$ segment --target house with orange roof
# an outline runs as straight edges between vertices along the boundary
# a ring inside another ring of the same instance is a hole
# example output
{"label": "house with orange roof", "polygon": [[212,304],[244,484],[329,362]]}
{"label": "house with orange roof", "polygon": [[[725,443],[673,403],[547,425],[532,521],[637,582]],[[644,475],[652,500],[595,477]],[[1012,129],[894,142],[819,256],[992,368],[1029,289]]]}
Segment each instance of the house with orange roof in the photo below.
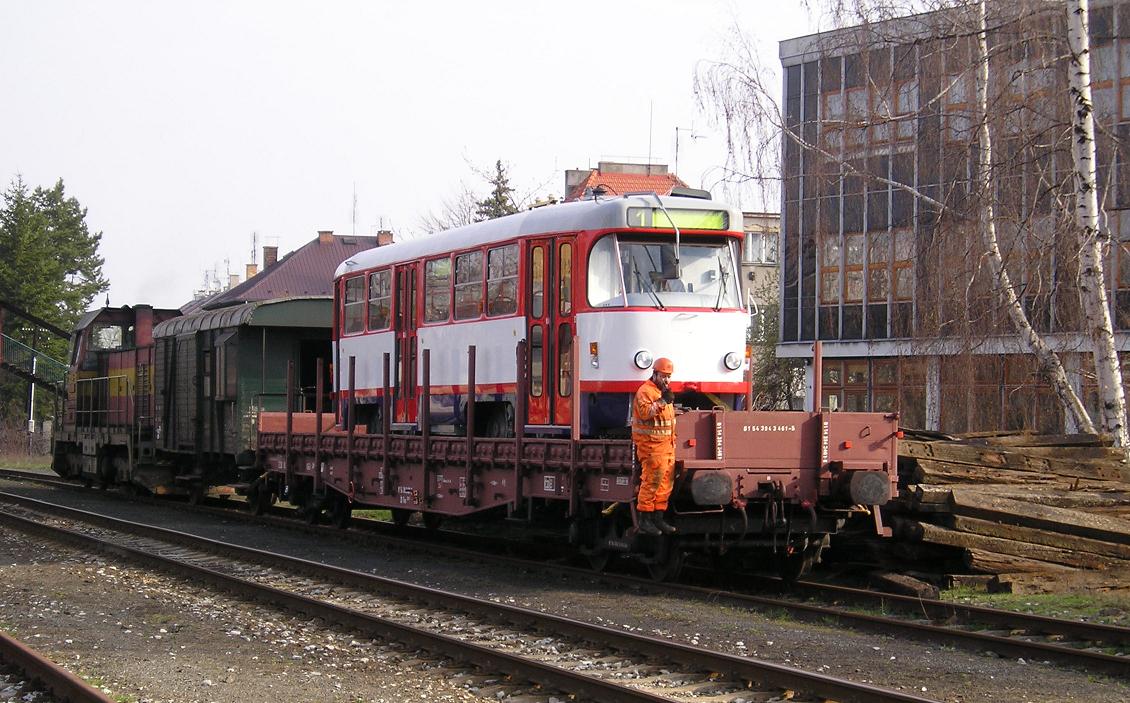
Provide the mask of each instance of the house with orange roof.
{"label": "house with orange roof", "polygon": [[565,202],[579,200],[597,194],[616,196],[634,192],[654,192],[660,195],[669,195],[674,187],[687,187],[685,183],[674,174],[669,172],[666,164],[640,164],[609,162],[598,162],[597,168],[567,170],[565,176]]}

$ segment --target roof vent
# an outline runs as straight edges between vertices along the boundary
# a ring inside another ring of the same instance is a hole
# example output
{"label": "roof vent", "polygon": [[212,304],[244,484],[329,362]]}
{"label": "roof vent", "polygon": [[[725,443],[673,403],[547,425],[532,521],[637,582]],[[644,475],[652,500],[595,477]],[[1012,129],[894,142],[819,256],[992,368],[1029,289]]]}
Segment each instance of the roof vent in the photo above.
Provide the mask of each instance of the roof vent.
{"label": "roof vent", "polygon": [[708,200],[712,199],[710,192],[706,190],[686,187],[673,187],[670,192],[670,196],[684,197]]}

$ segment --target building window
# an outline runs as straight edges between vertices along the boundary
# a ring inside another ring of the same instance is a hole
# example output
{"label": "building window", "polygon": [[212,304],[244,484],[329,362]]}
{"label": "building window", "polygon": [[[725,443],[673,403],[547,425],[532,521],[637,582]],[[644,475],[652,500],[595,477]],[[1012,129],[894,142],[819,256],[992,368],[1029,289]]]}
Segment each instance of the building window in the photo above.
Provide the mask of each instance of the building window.
{"label": "building window", "polygon": [[860,234],[844,235],[844,287],[843,298],[845,303],[857,303],[863,300],[864,279],[863,267],[864,259],[864,235]]}
{"label": "building window", "polygon": [[893,277],[894,288],[893,296],[896,301],[909,301],[913,298],[914,276],[913,264],[914,256],[914,231],[909,229],[893,231],[894,246]]}
{"label": "building window", "polygon": [[743,263],[754,264],[775,264],[778,260],[778,234],[774,232],[750,232],[746,231],[743,249]]}
{"label": "building window", "polygon": [[451,262],[449,258],[430,260],[425,265],[425,309],[424,316],[425,322],[443,322],[449,319],[451,292],[450,286]]}
{"label": "building window", "polygon": [[386,270],[370,274],[369,279],[369,296],[368,327],[369,331],[383,330],[389,328],[391,317],[391,276],[390,271]]}
{"label": "building window", "polygon": [[820,301],[822,305],[835,304],[839,302],[840,246],[839,237],[833,235],[823,239],[821,248]]}
{"label": "building window", "polygon": [[455,299],[454,316],[456,320],[473,319],[481,316],[483,308],[482,304],[483,288],[483,257],[481,251],[474,251],[456,256],[455,262]]}
{"label": "building window", "polygon": [[518,244],[504,246],[488,250],[487,283],[488,316],[497,316],[514,314],[517,310]]}
{"label": "building window", "polygon": [[356,276],[345,280],[344,288],[343,322],[342,329],[344,334],[351,334],[361,332],[364,326],[365,276]]}

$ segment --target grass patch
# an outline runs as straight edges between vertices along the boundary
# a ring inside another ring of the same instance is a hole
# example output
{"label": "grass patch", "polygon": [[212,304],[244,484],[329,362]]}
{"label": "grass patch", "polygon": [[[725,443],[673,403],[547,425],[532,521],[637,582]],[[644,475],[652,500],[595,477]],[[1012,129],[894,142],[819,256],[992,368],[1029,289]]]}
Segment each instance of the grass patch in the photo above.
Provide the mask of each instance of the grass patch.
{"label": "grass patch", "polygon": [[392,522],[392,514],[391,510],[385,509],[356,509],[352,511],[352,515],[359,518],[386,521]]}
{"label": "grass patch", "polygon": [[941,592],[941,599],[969,605],[978,605],[1044,616],[1124,626],[1130,626],[1130,594],[1120,593],[1071,593],[1049,594],[989,594],[970,588],[961,587]]}
{"label": "grass patch", "polygon": [[21,470],[35,469],[50,470],[52,458],[50,455],[33,455],[14,453],[5,453],[0,455],[0,467]]}

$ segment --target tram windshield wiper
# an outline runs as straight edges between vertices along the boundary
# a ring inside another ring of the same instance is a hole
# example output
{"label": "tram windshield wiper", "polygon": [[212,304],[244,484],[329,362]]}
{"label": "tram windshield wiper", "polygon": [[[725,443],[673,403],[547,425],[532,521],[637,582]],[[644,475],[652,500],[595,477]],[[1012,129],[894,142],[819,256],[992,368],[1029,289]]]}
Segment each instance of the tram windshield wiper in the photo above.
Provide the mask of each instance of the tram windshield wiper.
{"label": "tram windshield wiper", "polygon": [[661,310],[666,310],[665,306],[662,302],[657,291],[651,284],[647,277],[642,276],[635,255],[632,256],[633,269],[637,282],[638,286],[650,294],[654,302],[655,307]]}
{"label": "tram windshield wiper", "polygon": [[720,310],[721,304],[724,296],[727,290],[727,280],[729,276],[729,273],[723,263],[721,255],[718,259],[720,275],[721,278],[719,286],[719,290],[714,309],[716,312]]}

